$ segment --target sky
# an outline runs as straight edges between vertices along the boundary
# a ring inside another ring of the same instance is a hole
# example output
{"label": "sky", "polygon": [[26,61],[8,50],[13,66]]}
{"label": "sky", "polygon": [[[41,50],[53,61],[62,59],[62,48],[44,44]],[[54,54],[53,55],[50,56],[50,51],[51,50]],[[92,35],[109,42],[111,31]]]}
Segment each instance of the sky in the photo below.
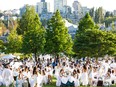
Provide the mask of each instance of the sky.
{"label": "sky", "polygon": [[[88,8],[97,7],[95,8],[102,6],[105,10],[110,11],[116,10],[116,0],[78,0],[81,4],[83,6],[87,6]],[[23,4],[37,5],[35,4],[41,0],[0,0],[0,10],[2,10],[3,12],[3,10],[18,9],[22,7],[23,6],[25,5]],[[52,12],[53,10],[53,5],[54,7],[53,2],[53,0],[47,0],[45,1],[50,2],[51,10]],[[72,6],[73,1],[76,1],[74,0],[68,0],[68,5],[71,6]]]}

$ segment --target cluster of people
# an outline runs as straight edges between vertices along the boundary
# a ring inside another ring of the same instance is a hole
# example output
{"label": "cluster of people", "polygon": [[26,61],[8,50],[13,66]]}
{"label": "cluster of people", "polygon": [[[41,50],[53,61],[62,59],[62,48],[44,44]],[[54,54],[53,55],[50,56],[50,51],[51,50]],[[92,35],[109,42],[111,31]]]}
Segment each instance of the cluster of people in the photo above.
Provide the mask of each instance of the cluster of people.
{"label": "cluster of people", "polygon": [[[111,85],[116,83],[116,63],[114,59],[99,59],[96,61],[95,59],[91,59],[87,58],[88,59],[77,60],[65,58],[53,58],[47,59],[43,58],[41,59],[37,59],[39,60],[35,62],[32,60],[26,59],[28,60],[18,61],[12,60],[12,62],[8,64],[3,64],[3,62],[0,63],[0,85],[3,85],[8,86],[12,84],[17,87],[43,87],[43,84],[47,84],[52,83],[52,77],[54,76],[56,79],[56,86],[58,87],[67,86],[78,87],[81,85],[85,86],[89,85],[91,86],[108,85],[106,84]],[[101,81],[102,83],[98,82]]]}
{"label": "cluster of people", "polygon": [[[73,87],[79,87],[81,85],[85,86],[89,85],[92,86],[96,86],[111,85],[116,83],[116,63],[115,63],[111,60],[102,60],[97,62],[95,61],[86,60],[86,61],[76,63],[74,62],[62,62],[64,63],[63,66],[57,66],[55,70],[56,70],[57,74],[55,75],[57,79],[56,85],[59,86],[63,86],[61,85],[67,86],[69,85],[70,87],[70,83],[72,85],[73,83]],[[59,67],[61,68],[58,68]],[[59,70],[61,71],[58,71]]]}

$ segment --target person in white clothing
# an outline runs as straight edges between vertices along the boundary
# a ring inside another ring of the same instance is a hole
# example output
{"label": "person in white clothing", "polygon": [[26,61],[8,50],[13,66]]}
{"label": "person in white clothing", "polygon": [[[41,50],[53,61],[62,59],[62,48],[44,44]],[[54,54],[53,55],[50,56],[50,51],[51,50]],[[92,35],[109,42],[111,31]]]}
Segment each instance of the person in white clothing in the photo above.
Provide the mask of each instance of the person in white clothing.
{"label": "person in white clothing", "polygon": [[88,75],[89,75],[89,85],[92,86],[92,82],[93,72],[93,68],[90,64]]}
{"label": "person in white clothing", "polygon": [[87,86],[88,84],[88,75],[86,66],[84,65],[82,70],[81,81],[83,86]]}
{"label": "person in white clothing", "polygon": [[6,65],[5,68],[2,73],[3,83],[5,86],[8,86],[13,83],[13,75],[11,70],[9,69],[9,65]]}
{"label": "person in white clothing", "polygon": [[41,70],[41,74],[43,77],[43,82],[41,83],[46,84],[48,83],[48,78],[45,72],[45,70]]}
{"label": "person in white clothing", "polygon": [[37,84],[37,74],[36,67],[34,67],[32,76],[29,78],[30,87],[35,87]]}

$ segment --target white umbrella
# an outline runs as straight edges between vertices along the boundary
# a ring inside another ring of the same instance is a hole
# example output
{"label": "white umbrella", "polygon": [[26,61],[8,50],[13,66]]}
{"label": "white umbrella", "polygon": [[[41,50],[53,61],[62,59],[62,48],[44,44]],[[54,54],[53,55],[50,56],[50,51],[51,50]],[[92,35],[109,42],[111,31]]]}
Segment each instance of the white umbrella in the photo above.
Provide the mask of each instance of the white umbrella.
{"label": "white umbrella", "polygon": [[11,54],[7,55],[6,55],[1,58],[3,59],[13,59],[17,56],[15,56]]}

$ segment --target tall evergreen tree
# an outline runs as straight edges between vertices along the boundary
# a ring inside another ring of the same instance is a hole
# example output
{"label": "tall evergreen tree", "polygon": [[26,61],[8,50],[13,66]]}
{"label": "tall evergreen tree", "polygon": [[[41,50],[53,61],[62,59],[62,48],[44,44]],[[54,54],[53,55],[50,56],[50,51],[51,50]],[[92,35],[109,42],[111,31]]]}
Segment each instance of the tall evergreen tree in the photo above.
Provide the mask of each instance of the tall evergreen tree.
{"label": "tall evergreen tree", "polygon": [[90,16],[94,19],[95,11],[94,12],[94,8],[95,7],[91,8],[89,12]]}
{"label": "tall evergreen tree", "polygon": [[38,15],[35,11],[34,7],[30,6],[27,6],[26,11],[23,15],[19,22],[19,26],[17,30],[19,34],[22,34],[23,38],[22,51],[23,53],[28,54],[33,53],[35,56],[36,61],[37,59],[37,54],[39,54],[43,53],[43,51],[45,43],[45,29],[43,28]]}
{"label": "tall evergreen tree", "polygon": [[[39,21],[38,16],[36,12],[35,11],[35,10],[33,6],[29,6],[27,4],[26,8],[26,11],[25,12],[22,16],[18,23],[17,33],[23,35],[24,33],[25,32],[34,28],[32,27],[36,25],[41,25],[41,22]],[[37,17],[35,17],[36,15]]]}
{"label": "tall evergreen tree", "polygon": [[104,20],[104,15],[105,15],[103,11],[103,8],[102,7],[98,7],[100,8],[96,9],[95,14],[95,19],[94,17],[95,23],[102,23]]}
{"label": "tall evergreen tree", "polygon": [[111,14],[108,10],[105,14],[105,18],[110,17],[110,13]]}
{"label": "tall evergreen tree", "polygon": [[104,15],[105,15],[103,11],[103,8],[101,7],[98,8],[99,18],[99,23],[102,23],[104,19]]}
{"label": "tall evergreen tree", "polygon": [[45,49],[46,47],[46,52],[52,54],[53,54],[58,57],[58,54],[61,53],[65,53],[70,54],[72,50],[72,47],[73,43],[71,37],[68,33],[68,30],[66,26],[65,28],[65,24],[61,16],[59,11],[57,10],[53,17],[49,20],[48,25],[46,37],[46,45]]}
{"label": "tall evergreen tree", "polygon": [[95,23],[99,23],[99,19],[98,10],[97,8],[95,11],[95,18],[94,19]]}
{"label": "tall evergreen tree", "polygon": [[89,14],[88,12],[85,16],[86,17],[83,17],[79,23],[78,29],[80,30],[78,31],[84,31],[86,29],[92,29],[96,26],[95,25],[90,15]]}

